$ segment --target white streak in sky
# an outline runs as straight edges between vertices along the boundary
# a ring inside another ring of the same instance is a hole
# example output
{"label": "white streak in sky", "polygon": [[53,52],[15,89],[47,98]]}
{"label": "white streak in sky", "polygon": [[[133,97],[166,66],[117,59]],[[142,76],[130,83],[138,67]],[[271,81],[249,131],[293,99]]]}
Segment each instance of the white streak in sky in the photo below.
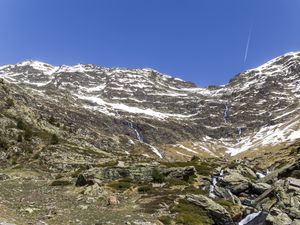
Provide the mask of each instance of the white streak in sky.
{"label": "white streak in sky", "polygon": [[244,64],[246,61],[248,56],[248,52],[251,39],[252,34],[252,30],[253,26],[251,26],[249,31],[247,43],[245,53],[244,60]]}

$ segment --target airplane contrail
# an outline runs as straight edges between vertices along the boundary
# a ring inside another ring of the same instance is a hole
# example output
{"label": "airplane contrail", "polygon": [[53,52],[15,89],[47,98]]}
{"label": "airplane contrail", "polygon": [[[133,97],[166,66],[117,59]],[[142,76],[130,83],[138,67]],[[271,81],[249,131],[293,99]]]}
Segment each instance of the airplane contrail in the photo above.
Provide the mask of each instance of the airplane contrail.
{"label": "airplane contrail", "polygon": [[248,52],[251,39],[252,34],[252,30],[253,26],[251,26],[249,31],[247,43],[245,53],[244,60],[244,64],[246,61],[248,56]]}

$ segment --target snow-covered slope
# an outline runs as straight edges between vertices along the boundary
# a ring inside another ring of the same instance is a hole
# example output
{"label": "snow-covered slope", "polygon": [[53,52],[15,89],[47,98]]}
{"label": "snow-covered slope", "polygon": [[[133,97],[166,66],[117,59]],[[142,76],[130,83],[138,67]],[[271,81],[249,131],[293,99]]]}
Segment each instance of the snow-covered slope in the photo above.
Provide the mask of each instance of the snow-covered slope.
{"label": "snow-covered slope", "polygon": [[[151,69],[104,68],[93,65],[55,66],[35,61],[27,61],[14,65],[7,65],[0,67],[0,76],[10,83],[15,84],[28,90],[37,102],[31,105],[41,111],[46,111],[63,120],[68,121],[72,119],[69,114],[74,113],[79,117],[88,114],[92,115],[90,121],[82,119],[83,123],[77,126],[88,133],[96,129],[104,129],[107,134],[125,135],[135,144],[142,142],[154,151],[152,146],[159,146],[159,150],[154,147],[157,155],[161,157],[172,157],[173,153],[185,158],[197,154],[207,154],[213,156],[221,155],[227,153],[234,155],[247,150],[253,150],[286,142],[291,142],[300,137],[299,121],[300,73],[300,53],[294,52],[276,58],[257,68],[241,73],[224,86],[213,86],[206,88],[198,88],[195,84],[165,75]],[[104,122],[93,127],[86,128],[85,124],[93,121],[112,121],[112,125],[107,128]],[[64,108],[71,111],[62,113]]]}

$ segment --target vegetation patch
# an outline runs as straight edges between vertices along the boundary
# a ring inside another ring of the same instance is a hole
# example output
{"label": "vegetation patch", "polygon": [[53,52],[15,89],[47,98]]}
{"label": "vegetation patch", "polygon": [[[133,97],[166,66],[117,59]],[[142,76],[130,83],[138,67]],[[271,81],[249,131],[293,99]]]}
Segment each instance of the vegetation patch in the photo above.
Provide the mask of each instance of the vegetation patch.
{"label": "vegetation patch", "polygon": [[181,199],[178,205],[173,210],[177,213],[176,218],[176,224],[191,225],[209,225],[214,224],[213,220],[209,217],[205,211],[199,207],[190,203],[185,200]]}

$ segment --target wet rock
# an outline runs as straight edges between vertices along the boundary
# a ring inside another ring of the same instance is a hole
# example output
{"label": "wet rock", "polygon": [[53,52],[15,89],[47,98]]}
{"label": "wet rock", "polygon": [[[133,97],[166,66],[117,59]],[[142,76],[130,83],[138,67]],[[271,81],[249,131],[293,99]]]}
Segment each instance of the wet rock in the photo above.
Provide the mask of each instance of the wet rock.
{"label": "wet rock", "polygon": [[226,209],[209,198],[205,196],[201,195],[186,195],[186,200],[189,202],[201,207],[202,208],[206,210],[217,225],[234,225],[234,223],[229,213]]}
{"label": "wet rock", "polygon": [[274,225],[291,225],[292,221],[290,217],[288,215],[277,208],[272,208],[272,209],[266,219],[267,224]]}

